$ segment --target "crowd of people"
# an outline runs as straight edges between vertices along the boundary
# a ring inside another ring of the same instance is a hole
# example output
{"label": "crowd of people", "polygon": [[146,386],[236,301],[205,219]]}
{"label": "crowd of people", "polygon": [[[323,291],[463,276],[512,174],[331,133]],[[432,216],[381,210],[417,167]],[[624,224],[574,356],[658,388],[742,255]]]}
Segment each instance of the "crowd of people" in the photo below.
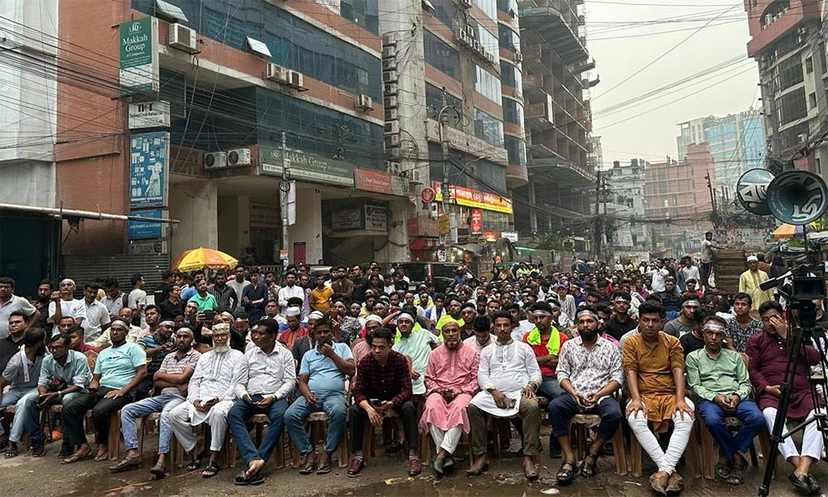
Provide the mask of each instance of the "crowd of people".
{"label": "crowd of people", "polygon": [[[89,458],[109,460],[111,415],[119,413],[125,454],[109,471],[132,471],[140,466],[138,419],[160,412],[157,457],[149,472],[161,478],[168,473],[172,437],[187,451],[188,469],[208,478],[220,473],[219,456],[230,432],[245,465],[233,480],[236,485],[262,485],[264,469],[285,429],[300,455],[299,473],[323,475],[332,471],[332,457],[342,437],[348,435],[348,476],[358,476],[364,470],[364,430],[389,422],[395,429],[384,450],[389,454],[408,450],[406,473],[414,477],[423,471],[419,433],[429,433],[437,450],[431,467],[441,477],[458,467],[456,452],[465,432],[470,442],[468,477],[481,475],[488,469],[488,422],[491,417],[511,419],[520,437],[524,474],[529,481],[538,479],[542,416],[547,416],[552,428],[547,454],[562,461],[555,477],[562,484],[593,476],[609,441],[624,422],[658,469],[649,478],[651,488],[662,495],[681,491],[684,484],[676,467],[689,442],[695,417],[701,416],[720,448],[716,474],[728,484],[741,485],[748,465],[745,454],[760,429],[774,425],[787,352],[785,309],[770,294],[754,289],[767,275],[752,257],[744,276],[746,287],[728,299],[708,290],[707,279],[690,258],[630,264],[578,264],[569,271],[550,272],[541,265],[498,266],[492,279],[477,278],[464,267],[441,293],[428,283],[412,284],[400,266],[384,274],[379,263],[334,267],[329,274],[311,274],[305,266],[289,266],[283,275],[240,265],[229,271],[166,272],[153,300],[147,296],[142,275],[135,274],[125,292],[114,277],[83,284],[81,296],[73,279],[62,279],[56,291],[44,280],[31,301],[15,294],[15,281],[0,276],[0,407],[16,406],[0,442],[6,458],[18,456],[23,435],[29,437],[32,457],[43,457],[47,439],[61,439],[60,460],[67,465]],[[822,457],[822,438],[813,422],[804,432],[801,450],[787,438],[778,451],[791,466],[790,483],[803,494],[817,495],[821,487],[809,468]],[[583,460],[576,460],[567,422],[578,413],[596,413],[602,420],[592,430]],[[812,417],[816,406],[800,376],[795,379],[788,418]],[[327,436],[318,454],[305,430],[305,420],[314,412],[326,413]],[[253,414],[265,414],[270,425],[258,444],[250,434],[248,421]],[[90,409],[95,430],[94,449],[87,439],[82,422]],[[810,345],[800,360],[812,367],[822,359]],[[741,422],[734,436],[724,417],[737,417]],[[197,435],[197,426],[209,425],[209,440]],[[50,406],[62,405],[58,426]]]}

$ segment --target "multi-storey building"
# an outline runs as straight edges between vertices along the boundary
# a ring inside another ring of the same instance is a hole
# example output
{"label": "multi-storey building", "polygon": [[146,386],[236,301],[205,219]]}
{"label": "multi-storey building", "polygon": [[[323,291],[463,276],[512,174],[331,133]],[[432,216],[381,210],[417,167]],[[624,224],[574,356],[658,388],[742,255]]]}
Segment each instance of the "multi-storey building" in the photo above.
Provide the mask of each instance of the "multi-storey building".
{"label": "multi-storey building", "polygon": [[645,171],[649,164],[639,159],[631,159],[629,164],[623,165],[618,161],[613,162],[613,167],[602,174],[607,174],[608,188],[611,198],[608,204],[607,214],[611,215],[615,231],[612,241],[612,246],[617,255],[621,255],[631,252],[641,253],[647,250],[644,200],[645,186]]}
{"label": "multi-storey building", "polygon": [[700,239],[699,234],[711,229],[712,225],[710,218],[713,208],[711,193],[708,189],[706,175],[712,178],[711,187],[715,188],[714,168],[716,164],[705,143],[688,145],[686,157],[680,161],[673,160],[662,163],[649,163],[645,169],[644,214],[649,227],[650,251],[679,255],[698,251]]}
{"label": "multi-storey building", "polygon": [[521,52],[525,73],[523,79],[523,97],[525,101],[526,143],[528,153],[529,185],[516,191],[516,198],[528,199],[528,203],[516,202],[516,227],[523,232],[543,232],[560,230],[566,225],[583,224],[590,211],[590,191],[595,189],[594,165],[588,161],[589,143],[592,127],[590,106],[587,94],[592,84],[586,75],[595,65],[589,58],[584,30],[583,0],[527,0],[518,2],[521,27]]}
{"label": "multi-storey building", "polygon": [[766,141],[763,118],[758,110],[750,109],[742,113],[720,117],[709,116],[679,124],[680,134],[677,138],[678,159],[686,158],[688,145],[693,144],[706,143],[715,162],[715,177],[721,196],[733,197],[732,193],[741,175],[748,170],[765,167]]}
{"label": "multi-storey building", "polygon": [[[805,145],[820,138],[827,131],[826,116],[828,112],[824,79],[828,70],[823,33],[821,12],[823,0],[745,0],[744,7],[748,15],[749,31],[751,38],[747,46],[748,55],[758,62],[765,126],[772,159],[787,160]],[[824,143],[796,162],[796,167],[824,174],[825,162],[828,158],[828,147]]]}

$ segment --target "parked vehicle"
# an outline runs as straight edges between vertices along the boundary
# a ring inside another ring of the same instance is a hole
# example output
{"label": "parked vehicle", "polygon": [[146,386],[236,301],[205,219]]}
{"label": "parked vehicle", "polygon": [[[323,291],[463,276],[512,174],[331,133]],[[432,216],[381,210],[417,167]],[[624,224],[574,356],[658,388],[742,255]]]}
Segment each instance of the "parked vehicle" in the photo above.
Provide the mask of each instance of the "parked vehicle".
{"label": "parked vehicle", "polygon": [[[405,274],[409,279],[409,289],[414,290],[422,283],[429,285],[433,284],[437,292],[443,293],[448,286],[452,284],[457,273],[457,269],[463,265],[456,263],[430,262],[402,262],[390,265],[393,266],[401,266]],[[477,278],[474,274],[469,271],[472,277]]]}

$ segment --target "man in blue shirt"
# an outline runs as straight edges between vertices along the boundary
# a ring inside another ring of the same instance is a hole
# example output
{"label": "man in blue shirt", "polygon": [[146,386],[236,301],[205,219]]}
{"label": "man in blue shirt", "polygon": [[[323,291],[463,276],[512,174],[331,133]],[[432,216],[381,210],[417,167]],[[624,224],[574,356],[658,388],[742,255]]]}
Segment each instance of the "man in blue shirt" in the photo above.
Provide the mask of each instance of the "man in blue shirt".
{"label": "man in blue shirt", "polygon": [[[345,378],[355,374],[356,368],[352,353],[347,344],[334,343],[330,314],[326,313],[317,320],[311,330],[314,335],[316,347],[306,352],[302,357],[297,384],[301,396],[287,410],[284,418],[287,431],[302,456],[300,466],[300,474],[310,474],[316,469],[318,475],[331,473],[331,454],[335,451],[344,432],[346,423]],[[304,428],[304,421],[312,412],[324,411],[328,415],[327,437],[317,465],[316,454]]]}

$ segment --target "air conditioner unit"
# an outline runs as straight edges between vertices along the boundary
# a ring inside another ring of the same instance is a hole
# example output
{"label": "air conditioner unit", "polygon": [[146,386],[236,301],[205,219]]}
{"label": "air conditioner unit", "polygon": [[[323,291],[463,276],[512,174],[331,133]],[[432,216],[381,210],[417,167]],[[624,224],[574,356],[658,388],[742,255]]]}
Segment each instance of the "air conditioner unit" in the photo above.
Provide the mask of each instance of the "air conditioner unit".
{"label": "air conditioner unit", "polygon": [[169,41],[168,45],[173,48],[189,53],[198,53],[196,37],[196,31],[179,23],[174,23],[169,25]]}
{"label": "air conditioner unit", "polygon": [[396,108],[387,108],[386,106],[385,111],[385,120],[388,121],[394,121],[398,120],[399,116],[398,111]]}
{"label": "air conditioner unit", "polygon": [[516,51],[514,54],[514,60],[519,63],[523,61],[523,56],[521,52],[520,51]]}
{"label": "air conditioner unit", "polygon": [[398,105],[397,97],[394,95],[388,95],[383,98],[385,110],[386,109],[392,108],[396,109]]}
{"label": "air conditioner unit", "polygon": [[400,163],[394,162],[388,162],[387,172],[390,174],[395,175],[399,175],[401,170],[401,166]]}
{"label": "air conditioner unit", "polygon": [[396,95],[398,92],[398,87],[397,83],[393,82],[395,83],[387,83],[383,85],[383,89],[384,95],[388,96],[389,95]]}
{"label": "air conditioner unit", "polygon": [[251,153],[250,149],[244,148],[239,149],[231,150],[227,152],[227,166],[247,166],[251,164]]}
{"label": "air conditioner unit", "polygon": [[395,70],[397,67],[397,59],[395,58],[383,58],[382,60],[382,64],[383,70]]}
{"label": "air conditioner unit", "polygon": [[389,83],[398,81],[398,75],[396,70],[390,70],[386,71],[383,71],[383,82],[385,83]]}
{"label": "air conditioner unit", "polygon": [[467,34],[470,39],[476,39],[477,35],[474,26],[470,25],[468,25],[464,28]]}
{"label": "air conditioner unit", "polygon": [[227,152],[213,152],[211,153],[205,153],[203,160],[203,164],[206,169],[218,169],[227,167]]}
{"label": "air conditioner unit", "polygon": [[471,8],[473,4],[473,0],[459,0],[458,4],[460,8],[467,9]]}
{"label": "air conditioner unit", "polygon": [[408,178],[409,182],[418,183],[422,184],[421,177],[421,173],[419,169],[413,168],[414,169],[410,169],[406,172],[408,173]]}
{"label": "air conditioner unit", "polygon": [[400,146],[400,134],[395,134],[393,135],[385,135],[385,144],[386,148],[395,148]]}
{"label": "air conditioner unit", "polygon": [[362,110],[369,111],[374,109],[373,105],[373,101],[371,97],[365,94],[359,94],[357,98],[357,103],[356,107]]}
{"label": "air conditioner unit", "polygon": [[272,63],[268,63],[267,66],[266,77],[267,79],[283,83],[287,82],[287,73],[291,71],[286,68],[276,64]]}
{"label": "air conditioner unit", "polygon": [[476,39],[473,39],[471,43],[471,48],[476,52],[480,52],[481,48],[481,46],[480,42]]}
{"label": "air conditioner unit", "polygon": [[383,59],[396,57],[397,54],[396,45],[393,45],[389,46],[385,46],[383,47],[382,56]]}
{"label": "air conditioner unit", "polygon": [[384,133],[386,137],[390,135],[398,135],[400,132],[400,125],[398,121],[392,121],[385,122],[384,129]]}
{"label": "air conditioner unit", "polygon": [[287,72],[286,79],[287,84],[293,87],[298,88],[303,88],[303,74],[297,71],[291,71],[293,70]]}
{"label": "air conditioner unit", "polygon": [[398,148],[391,148],[387,146],[386,145],[386,150],[385,150],[387,158],[391,160],[398,160],[402,158],[402,152],[401,148],[397,147]]}
{"label": "air conditioner unit", "polygon": [[463,45],[467,45],[469,44],[469,40],[467,32],[464,30],[457,30],[455,33],[455,37],[460,44]]}
{"label": "air conditioner unit", "polygon": [[382,42],[383,46],[396,46],[398,39],[397,32],[386,33],[386,34],[382,35]]}

